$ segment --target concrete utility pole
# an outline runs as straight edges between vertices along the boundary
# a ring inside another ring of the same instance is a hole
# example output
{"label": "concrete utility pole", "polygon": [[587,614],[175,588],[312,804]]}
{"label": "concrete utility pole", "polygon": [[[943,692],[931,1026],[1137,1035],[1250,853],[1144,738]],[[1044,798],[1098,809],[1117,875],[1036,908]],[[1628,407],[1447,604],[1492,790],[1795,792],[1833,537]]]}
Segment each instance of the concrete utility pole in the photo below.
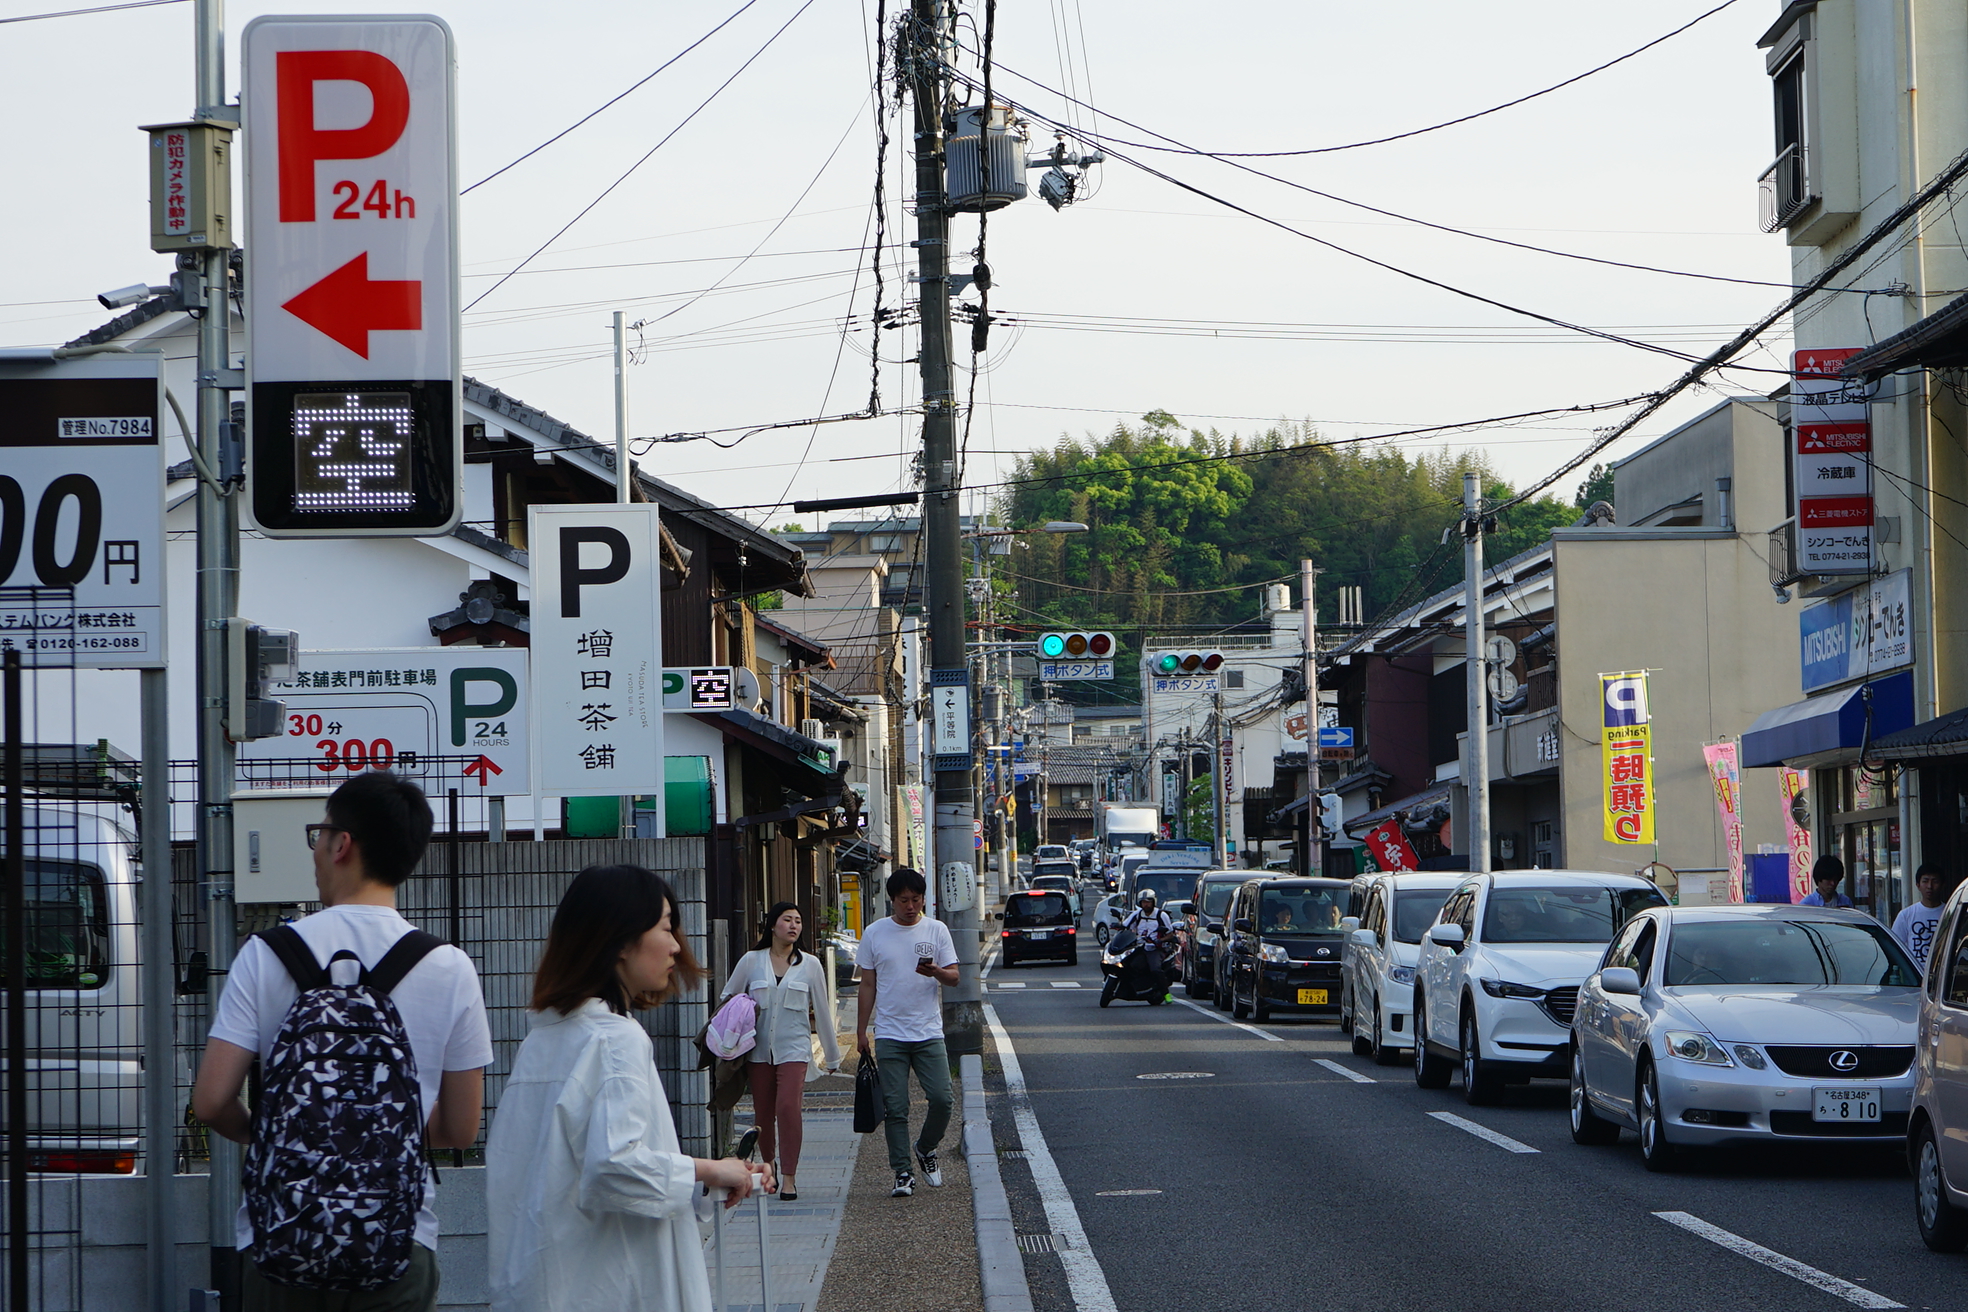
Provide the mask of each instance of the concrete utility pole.
{"label": "concrete utility pole", "polygon": [[1483,575],[1484,562],[1483,543],[1484,522],[1479,477],[1474,471],[1464,473],[1465,621],[1467,712],[1468,726],[1464,764],[1466,793],[1469,800],[1468,831],[1470,871],[1486,873],[1491,869],[1487,723],[1487,670]]}
{"label": "concrete utility pole", "polygon": [[1212,815],[1213,841],[1212,861],[1217,868],[1225,868],[1227,864],[1227,843],[1224,828],[1227,811],[1229,783],[1225,745],[1229,732],[1224,720],[1222,692],[1213,695],[1212,731],[1211,736],[1214,759],[1212,774]]}
{"label": "concrete utility pole", "polygon": [[[943,112],[947,86],[940,66],[947,16],[941,0],[912,0],[911,20],[900,56],[908,62],[914,104],[917,248],[919,257],[920,365],[923,399],[924,532],[926,565],[925,604],[929,614],[931,679],[961,680],[969,695],[958,475],[955,445],[955,398],[947,268],[949,217],[944,171]],[[924,872],[943,889],[956,866],[969,870],[970,897],[940,910],[958,954],[959,984],[943,994],[945,1040],[950,1057],[982,1052],[982,1005],[978,970],[980,913],[975,892],[974,803],[968,751],[963,757],[938,756],[934,778],[936,871]]]}
{"label": "concrete utility pole", "polygon": [[[196,496],[197,554],[196,596],[198,697],[196,733],[198,763],[197,852],[208,921],[208,1014],[215,1014],[236,951],[237,928],[234,879],[232,794],[236,751],[224,725],[228,676],[228,619],[238,613],[239,545],[238,499],[200,478]],[[228,375],[230,339],[229,250],[208,248],[179,254],[179,269],[198,274],[204,308],[197,330],[196,442],[207,466],[230,478],[240,466],[226,457],[221,436],[229,417]],[[239,1306],[239,1254],[235,1247],[234,1222],[240,1202],[240,1147],[215,1133],[210,1139],[208,1222],[211,1285],[228,1311]],[[232,123],[234,114],[224,100],[224,0],[197,0],[195,24],[196,60],[196,119]]]}
{"label": "concrete utility pole", "polygon": [[1321,779],[1318,742],[1319,709],[1317,684],[1315,582],[1319,572],[1309,558],[1300,561],[1300,590],[1302,610],[1302,676],[1306,701],[1307,796],[1301,822],[1300,875],[1315,876],[1323,869],[1323,846],[1317,811]]}

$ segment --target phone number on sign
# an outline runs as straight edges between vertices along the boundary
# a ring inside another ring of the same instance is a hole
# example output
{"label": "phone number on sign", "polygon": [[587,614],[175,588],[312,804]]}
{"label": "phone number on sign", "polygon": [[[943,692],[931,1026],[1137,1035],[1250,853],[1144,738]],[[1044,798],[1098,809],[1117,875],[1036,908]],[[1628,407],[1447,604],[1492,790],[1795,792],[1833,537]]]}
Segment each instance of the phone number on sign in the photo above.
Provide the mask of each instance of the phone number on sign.
{"label": "phone number on sign", "polygon": [[0,646],[15,646],[26,651],[117,651],[142,652],[147,650],[147,640],[143,634],[125,634],[114,636],[81,636],[65,635],[4,640]]}

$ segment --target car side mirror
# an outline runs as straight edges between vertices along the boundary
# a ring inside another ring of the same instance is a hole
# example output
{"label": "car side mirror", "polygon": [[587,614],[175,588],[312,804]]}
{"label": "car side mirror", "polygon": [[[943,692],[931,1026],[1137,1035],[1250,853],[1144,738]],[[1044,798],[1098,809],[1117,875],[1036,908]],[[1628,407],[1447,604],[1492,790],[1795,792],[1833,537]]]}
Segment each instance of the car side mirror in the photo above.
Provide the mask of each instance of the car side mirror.
{"label": "car side mirror", "polygon": [[1237,918],[1232,925],[1233,931],[1239,933],[1255,933],[1253,923],[1247,918]]}
{"label": "car side mirror", "polygon": [[1179,908],[1180,912],[1186,916],[1194,916],[1198,913],[1194,902],[1183,902]]}
{"label": "car side mirror", "polygon": [[1201,926],[1205,932],[1216,934],[1221,934],[1224,929],[1222,922],[1218,921],[1204,921]]}
{"label": "car side mirror", "polygon": [[1460,925],[1445,923],[1433,926],[1428,933],[1429,942],[1460,952],[1466,942],[1466,933]]}
{"label": "car side mirror", "polygon": [[1599,981],[1602,991],[1613,994],[1638,995],[1641,991],[1641,982],[1636,971],[1625,967],[1608,967],[1600,972]]}
{"label": "car side mirror", "polygon": [[1350,940],[1353,945],[1364,948],[1371,948],[1377,946],[1377,939],[1373,931],[1356,928],[1351,931]]}
{"label": "car side mirror", "polygon": [[1340,926],[1342,930],[1350,933],[1359,929],[1360,923],[1359,917],[1355,916],[1346,916],[1341,919]]}

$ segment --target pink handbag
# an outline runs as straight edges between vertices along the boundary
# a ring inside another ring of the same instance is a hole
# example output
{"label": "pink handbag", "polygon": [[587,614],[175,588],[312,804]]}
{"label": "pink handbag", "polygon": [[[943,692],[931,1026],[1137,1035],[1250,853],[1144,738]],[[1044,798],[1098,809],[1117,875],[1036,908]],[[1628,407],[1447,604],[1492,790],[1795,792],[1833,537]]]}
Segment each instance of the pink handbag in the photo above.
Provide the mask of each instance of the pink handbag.
{"label": "pink handbag", "polygon": [[750,1052],[756,1046],[757,1004],[747,993],[739,993],[730,998],[717,1012],[709,1023],[705,1038],[706,1046],[720,1059],[733,1060]]}

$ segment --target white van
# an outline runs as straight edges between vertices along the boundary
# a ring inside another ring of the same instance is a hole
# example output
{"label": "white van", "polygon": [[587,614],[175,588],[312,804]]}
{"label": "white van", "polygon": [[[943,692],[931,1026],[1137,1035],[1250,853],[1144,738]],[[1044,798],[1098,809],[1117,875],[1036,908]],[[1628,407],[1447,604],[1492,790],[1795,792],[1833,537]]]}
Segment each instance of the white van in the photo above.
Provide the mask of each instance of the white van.
{"label": "white van", "polygon": [[[59,1173],[134,1173],[141,1158],[142,1038],[137,847],[135,836],[110,804],[56,804],[29,799],[23,814],[28,992],[25,1002],[30,1100],[30,1168]],[[158,881],[169,897],[169,872]]]}

